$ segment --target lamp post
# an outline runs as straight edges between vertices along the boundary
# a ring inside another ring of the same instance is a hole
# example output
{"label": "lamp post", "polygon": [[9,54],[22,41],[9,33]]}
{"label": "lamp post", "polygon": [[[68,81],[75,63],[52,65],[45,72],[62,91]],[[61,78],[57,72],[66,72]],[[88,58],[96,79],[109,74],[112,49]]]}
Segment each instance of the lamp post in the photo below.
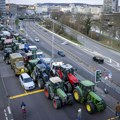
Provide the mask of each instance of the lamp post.
{"label": "lamp post", "polygon": [[[52,33],[53,31],[52,36],[52,59],[54,59],[54,20],[52,20],[53,25],[52,23],[53,27],[52,25]],[[55,21],[57,18],[58,17],[55,17]]]}
{"label": "lamp post", "polygon": [[54,39],[54,21],[52,19],[53,25],[52,33],[53,31],[52,36],[52,60],[54,57],[54,47],[53,49],[54,45],[53,47],[54,43],[53,45]]}

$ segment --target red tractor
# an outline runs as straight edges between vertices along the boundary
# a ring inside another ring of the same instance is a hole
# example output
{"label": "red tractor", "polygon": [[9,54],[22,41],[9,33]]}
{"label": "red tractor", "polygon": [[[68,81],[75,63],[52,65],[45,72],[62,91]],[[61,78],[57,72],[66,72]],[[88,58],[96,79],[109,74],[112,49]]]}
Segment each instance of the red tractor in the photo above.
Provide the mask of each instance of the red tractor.
{"label": "red tractor", "polygon": [[79,83],[79,82],[74,73],[74,71],[73,67],[69,64],[59,64],[59,67],[58,65],[53,63],[52,66],[53,64],[52,71],[56,74],[54,75],[58,75],[63,81],[64,79],[64,88],[65,92],[72,92],[75,86],[76,87]]}

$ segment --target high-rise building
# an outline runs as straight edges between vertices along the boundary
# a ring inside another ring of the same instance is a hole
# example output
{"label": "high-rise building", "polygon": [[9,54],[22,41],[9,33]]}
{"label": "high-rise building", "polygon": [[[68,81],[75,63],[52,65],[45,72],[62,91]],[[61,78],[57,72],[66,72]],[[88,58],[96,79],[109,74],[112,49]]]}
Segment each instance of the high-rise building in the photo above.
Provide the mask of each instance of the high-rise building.
{"label": "high-rise building", "polygon": [[105,13],[109,13],[118,12],[118,0],[104,0],[103,7],[103,12]]}
{"label": "high-rise building", "polygon": [[0,13],[1,15],[5,15],[6,11],[5,9],[6,5],[5,4],[5,0],[0,0]]}

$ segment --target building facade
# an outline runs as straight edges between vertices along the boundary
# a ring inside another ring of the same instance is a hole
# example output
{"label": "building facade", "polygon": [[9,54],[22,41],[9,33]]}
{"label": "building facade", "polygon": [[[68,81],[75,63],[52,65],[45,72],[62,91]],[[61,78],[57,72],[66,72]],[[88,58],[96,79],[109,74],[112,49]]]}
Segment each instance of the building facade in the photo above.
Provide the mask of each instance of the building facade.
{"label": "building facade", "polygon": [[118,0],[104,0],[103,7],[103,11],[104,13],[108,13],[109,15],[109,13],[118,12]]}
{"label": "building facade", "polygon": [[6,6],[5,8],[6,5],[5,0],[0,0],[0,13],[1,15],[5,15],[6,13],[6,8],[5,10]]}

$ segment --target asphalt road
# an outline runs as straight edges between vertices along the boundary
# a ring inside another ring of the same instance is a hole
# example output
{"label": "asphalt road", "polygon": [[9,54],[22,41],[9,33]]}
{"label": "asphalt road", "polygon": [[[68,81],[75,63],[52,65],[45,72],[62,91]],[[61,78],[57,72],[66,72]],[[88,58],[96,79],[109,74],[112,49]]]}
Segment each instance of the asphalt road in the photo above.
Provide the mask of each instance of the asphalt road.
{"label": "asphalt road", "polygon": [[[109,118],[114,116],[114,113],[109,109],[108,108],[103,112],[96,113],[93,115],[88,114],[85,110],[84,105],[81,105],[75,102],[74,105],[70,106],[62,106],[64,107],[58,110],[55,110],[52,105],[52,101],[45,98],[44,93],[42,92],[37,92],[39,93],[29,95],[29,94],[25,96],[14,99],[10,99],[9,101],[14,119],[15,120],[22,120],[22,117],[20,105],[23,100],[26,104],[27,106],[27,120],[64,120],[75,120],[77,116],[77,112],[78,108],[81,108],[82,110],[82,120],[95,120],[99,118],[99,120],[106,120]],[[24,89],[22,88],[18,79],[18,77],[16,77],[13,71],[10,67],[10,66],[6,64],[3,62],[4,63],[0,63],[0,72],[1,70],[3,75],[2,77],[9,96],[13,96],[25,93]],[[34,89],[33,91],[35,91]]]}
{"label": "asphalt road", "polygon": [[[74,105],[70,106],[65,106],[62,108],[58,110],[55,110],[52,105],[52,101],[51,100],[47,100],[44,95],[43,92],[39,92],[35,94],[34,93],[30,95],[31,94],[26,93],[26,91],[22,88],[18,79],[18,77],[16,77],[13,71],[10,67],[10,66],[6,64],[3,62],[1,62],[0,65],[0,70],[3,80],[4,83],[9,96],[11,97],[16,95],[23,94],[25,93],[27,95],[14,99],[10,99],[11,111],[12,109],[14,119],[17,120],[22,120],[22,116],[20,106],[21,102],[24,101],[27,105],[27,119],[30,120],[57,120],[76,120],[78,107],[79,108],[82,108],[82,120],[105,120],[109,118],[114,116],[114,114],[108,107],[104,112],[100,112],[93,115],[88,114],[85,110],[84,105],[81,105],[75,102]],[[41,50],[45,50],[46,53],[50,55],[51,53],[51,36],[46,32],[40,29],[39,31],[37,26],[36,30],[32,28],[36,26],[33,25],[33,23],[26,23],[27,28],[26,30],[29,35],[32,39],[30,42],[34,45],[34,44],[38,46]],[[71,59],[71,55],[68,55],[67,51],[66,53],[67,57],[63,58],[64,61],[71,64],[71,62],[74,66],[78,65],[72,61],[74,61],[74,59]],[[37,36],[41,39],[41,42],[38,43],[32,40]],[[53,50],[60,49],[56,44],[56,49]],[[57,53],[56,55],[55,53],[55,57],[58,57]],[[46,36],[48,35],[47,39],[46,40]],[[65,48],[67,47],[65,46],[64,46]],[[37,87],[36,90],[38,89]],[[73,47],[72,45],[71,47]],[[35,91],[34,89],[33,91]]]}
{"label": "asphalt road", "polygon": [[[88,67],[94,68],[97,69],[101,69],[103,71],[105,69],[109,71],[109,69],[112,73],[112,78],[114,83],[120,85],[119,76],[120,71],[105,63],[102,65],[99,64],[94,62],[93,60],[92,62],[92,56],[75,46],[69,43],[69,45],[62,45],[62,44],[64,41],[59,38],[55,36],[54,39],[54,47],[58,48],[57,49],[57,50],[61,50],[65,51],[65,53],[67,56],[68,57],[72,59],[78,63],[78,65],[83,66],[87,69],[88,69]],[[52,45],[51,40],[52,40],[52,36],[51,33],[46,32],[44,31],[34,24],[30,23],[29,26],[26,27],[30,29],[26,31],[28,31],[29,34],[33,36],[33,38],[36,36],[40,37],[40,39],[44,40],[46,43],[45,47],[46,46],[49,44],[50,47]],[[56,55],[57,53],[56,49],[55,51],[54,49],[55,53]],[[94,71],[90,70],[93,73],[94,75]],[[30,26],[33,28],[29,28]],[[33,31],[30,30],[34,29],[33,30]],[[36,29],[36,33],[35,31]],[[33,35],[34,33],[34,37]]]}
{"label": "asphalt road", "polygon": [[[105,56],[107,56],[112,59],[120,63],[120,53],[110,49],[108,49],[97,43],[90,38],[86,36],[83,34],[75,32],[74,30],[69,27],[65,25],[63,25],[65,29],[65,30],[68,34],[72,34],[74,36],[86,47],[92,50],[96,51],[101,54]],[[58,22],[54,20],[55,23],[60,24],[62,24]],[[112,46],[111,47],[112,49]]]}

